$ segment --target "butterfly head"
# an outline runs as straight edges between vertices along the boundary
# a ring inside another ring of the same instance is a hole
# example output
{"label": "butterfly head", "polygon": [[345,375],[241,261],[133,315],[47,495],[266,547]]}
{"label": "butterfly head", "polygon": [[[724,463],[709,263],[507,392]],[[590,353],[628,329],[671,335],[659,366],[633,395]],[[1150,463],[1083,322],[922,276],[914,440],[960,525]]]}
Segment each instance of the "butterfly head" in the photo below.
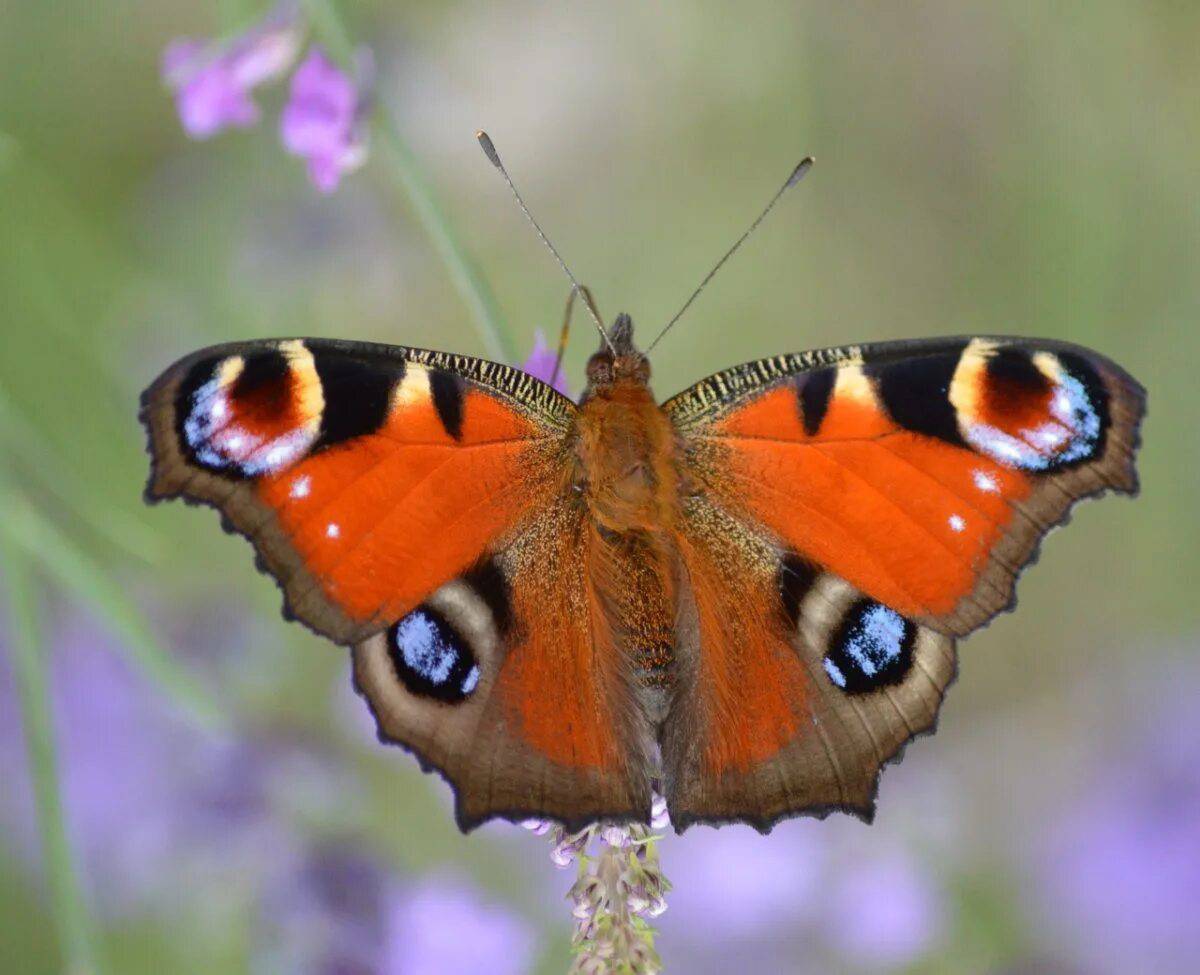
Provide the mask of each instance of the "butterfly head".
{"label": "butterfly head", "polygon": [[633,340],[633,324],[629,314],[621,313],[616,318],[600,348],[588,361],[586,369],[588,392],[594,393],[610,389],[616,385],[629,383],[646,386],[650,377],[650,366],[647,357],[635,347]]}

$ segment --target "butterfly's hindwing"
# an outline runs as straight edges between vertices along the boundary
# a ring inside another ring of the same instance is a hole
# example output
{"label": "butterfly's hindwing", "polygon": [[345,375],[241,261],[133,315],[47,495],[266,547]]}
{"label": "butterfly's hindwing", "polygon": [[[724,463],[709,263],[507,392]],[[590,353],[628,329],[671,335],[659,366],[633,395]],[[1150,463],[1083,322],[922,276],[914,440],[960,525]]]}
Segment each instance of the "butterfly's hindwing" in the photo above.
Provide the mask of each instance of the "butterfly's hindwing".
{"label": "butterfly's hindwing", "polygon": [[360,643],[354,651],[356,685],[370,703],[381,739],[414,750],[426,768],[438,769],[455,789],[457,820],[467,830],[494,816],[516,819],[545,816],[579,827],[601,818],[645,820],[649,817],[651,734],[638,702],[631,669],[614,643],[583,568],[589,544],[579,508],[560,502],[548,506],[513,542],[458,579],[449,582],[391,628]]}
{"label": "butterfly's hindwing", "polygon": [[680,527],[686,588],[678,640],[678,680],[662,735],[665,786],[673,823],[681,830],[696,822],[745,821],[764,831],[784,816],[844,811],[871,819],[880,771],[912,737],[933,729],[942,697],[955,672],[954,639],[899,614],[793,552],[779,549],[769,534],[696,497],[687,504]]}

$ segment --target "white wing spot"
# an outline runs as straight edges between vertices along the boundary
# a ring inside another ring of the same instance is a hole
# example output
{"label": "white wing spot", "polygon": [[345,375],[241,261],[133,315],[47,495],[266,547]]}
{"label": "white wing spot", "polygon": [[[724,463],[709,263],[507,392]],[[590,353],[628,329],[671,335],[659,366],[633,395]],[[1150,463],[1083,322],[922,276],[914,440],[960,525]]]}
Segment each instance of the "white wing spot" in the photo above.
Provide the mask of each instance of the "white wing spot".
{"label": "white wing spot", "polygon": [[973,471],[973,480],[976,487],[981,491],[991,493],[999,493],[999,485],[996,479],[990,474],[982,470],[977,469]]}
{"label": "white wing spot", "polygon": [[962,532],[965,528],[966,522],[959,514],[952,514],[948,520],[950,528],[956,532]]}
{"label": "white wing spot", "polygon": [[[825,658],[823,662],[824,668],[832,682],[837,686],[844,688],[846,684],[846,680],[845,676],[837,664],[828,658]],[[814,724],[817,722],[814,716]]]}
{"label": "white wing spot", "polygon": [[311,488],[311,478],[307,475],[301,475],[293,481],[290,491],[290,496],[295,499],[305,498],[309,495]]}
{"label": "white wing spot", "polygon": [[340,528],[338,524],[331,522],[326,526],[326,534],[329,539],[337,539],[340,535]]}

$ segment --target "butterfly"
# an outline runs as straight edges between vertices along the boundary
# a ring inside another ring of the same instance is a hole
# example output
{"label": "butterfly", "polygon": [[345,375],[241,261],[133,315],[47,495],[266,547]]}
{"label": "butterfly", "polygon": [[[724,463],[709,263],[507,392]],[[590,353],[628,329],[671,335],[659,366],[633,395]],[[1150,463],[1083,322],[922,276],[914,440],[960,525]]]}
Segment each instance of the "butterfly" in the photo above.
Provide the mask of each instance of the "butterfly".
{"label": "butterfly", "polygon": [[587,385],[577,403],[517,368],[464,355],[383,344],[300,338],[225,344],[195,352],[169,367],[142,395],[151,462],[147,499],[180,498],[217,507],[227,529],[244,535],[284,593],[285,614],[352,651],[354,684],[370,705],[381,740],[401,745],[451,783],[458,825],[466,832],[491,818],[550,818],[574,828],[597,820],[649,821],[653,791],[664,794],[675,828],[741,820],[765,831],[783,817],[844,811],[871,820],[881,771],[914,736],[931,732],[956,669],[956,641],[1012,606],[1017,576],[1076,501],[1110,490],[1132,495],[1145,390],[1109,358],[1066,342],[980,336],[866,344],[775,356],[724,369],[661,403],[651,392],[649,360],[635,346],[631,319],[618,315],[587,364]]}

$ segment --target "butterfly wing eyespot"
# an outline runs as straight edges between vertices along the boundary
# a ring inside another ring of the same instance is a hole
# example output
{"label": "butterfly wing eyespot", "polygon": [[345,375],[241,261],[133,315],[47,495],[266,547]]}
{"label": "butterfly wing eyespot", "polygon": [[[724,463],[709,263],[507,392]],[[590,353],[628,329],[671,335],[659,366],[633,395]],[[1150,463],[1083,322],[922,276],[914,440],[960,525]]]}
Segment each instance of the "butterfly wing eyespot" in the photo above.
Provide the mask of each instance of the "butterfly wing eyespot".
{"label": "butterfly wing eyespot", "polygon": [[456,703],[467,698],[477,687],[481,671],[476,655],[464,636],[444,617],[432,608],[423,606],[417,608],[387,629],[385,637],[390,658],[397,676],[410,693],[449,703]]}
{"label": "butterfly wing eyespot", "polygon": [[848,693],[864,693],[886,685],[900,683],[912,667],[913,646],[917,631],[916,625],[882,604],[870,599],[860,599],[846,612],[838,629],[832,636],[822,662],[827,675],[834,685]]}
{"label": "butterfly wing eyespot", "polygon": [[783,815],[846,810],[870,819],[880,770],[913,736],[933,730],[943,693],[956,672],[954,641],[1013,605],[1015,581],[1048,530],[1065,519],[1073,502],[1107,491],[1136,493],[1135,457],[1146,394],[1121,368],[1094,352],[1062,343],[998,338],[959,338],[850,347],[761,360],[718,373],[664,404],[684,444],[681,479],[697,488],[679,527],[691,609],[680,650],[685,678],[663,733],[669,802],[676,823],[741,819],[765,829]]}
{"label": "butterfly wing eyespot", "polygon": [[289,466],[309,451],[319,435],[324,401],[312,354],[299,341],[285,343],[195,363],[183,376],[179,387],[176,426],[179,450],[195,465],[236,478],[254,477]]}

